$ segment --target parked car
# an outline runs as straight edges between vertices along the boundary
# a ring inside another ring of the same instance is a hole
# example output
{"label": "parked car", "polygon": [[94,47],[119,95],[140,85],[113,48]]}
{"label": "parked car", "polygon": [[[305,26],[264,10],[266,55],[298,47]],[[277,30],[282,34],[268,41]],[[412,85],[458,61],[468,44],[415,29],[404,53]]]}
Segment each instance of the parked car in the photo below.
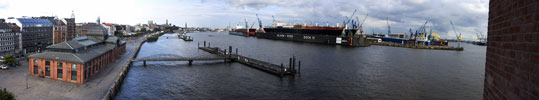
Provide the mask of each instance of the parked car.
{"label": "parked car", "polygon": [[1,69],[5,70],[9,68],[7,65],[0,65],[0,69]]}

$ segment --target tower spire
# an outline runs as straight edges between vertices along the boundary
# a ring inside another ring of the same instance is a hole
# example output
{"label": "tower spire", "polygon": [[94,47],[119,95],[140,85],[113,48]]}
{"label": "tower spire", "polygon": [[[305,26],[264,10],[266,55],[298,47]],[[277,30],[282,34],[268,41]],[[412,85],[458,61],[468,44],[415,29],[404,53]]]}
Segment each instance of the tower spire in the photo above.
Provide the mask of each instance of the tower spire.
{"label": "tower spire", "polygon": [[101,24],[100,21],[100,17],[98,15],[97,23],[100,24]]}
{"label": "tower spire", "polygon": [[75,18],[75,15],[73,9],[72,11],[71,18]]}

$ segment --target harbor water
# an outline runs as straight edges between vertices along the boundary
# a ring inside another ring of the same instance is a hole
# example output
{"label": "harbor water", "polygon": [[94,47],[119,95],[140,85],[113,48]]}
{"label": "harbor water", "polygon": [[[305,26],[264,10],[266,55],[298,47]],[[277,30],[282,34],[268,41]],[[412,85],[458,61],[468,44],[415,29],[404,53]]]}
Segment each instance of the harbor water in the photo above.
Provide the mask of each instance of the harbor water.
{"label": "harbor water", "polygon": [[286,41],[262,39],[230,35],[225,32],[201,32],[199,33],[188,33],[194,40],[189,42],[178,39],[177,34],[164,34],[157,42],[147,42],[142,46],[137,58],[149,57],[153,55],[164,54],[176,55],[188,57],[216,56],[196,48],[198,45],[202,46],[205,40],[211,46],[226,49],[230,46],[238,49],[238,54],[280,65],[282,62],[286,66],[290,57],[294,56],[301,61],[301,74],[295,77],[288,77],[280,78],[274,75],[237,63],[224,63],[224,61],[195,61],[192,66],[188,66],[188,62],[147,62],[147,67],[141,62],[134,62],[131,68],[122,84],[121,90],[115,98],[120,100],[141,99],[155,99],[159,100],[174,99],[232,99],[236,100],[271,99],[404,99],[455,99],[459,100],[482,99],[485,64],[486,47],[461,43],[465,51],[428,50],[380,46],[358,47],[351,47]]}

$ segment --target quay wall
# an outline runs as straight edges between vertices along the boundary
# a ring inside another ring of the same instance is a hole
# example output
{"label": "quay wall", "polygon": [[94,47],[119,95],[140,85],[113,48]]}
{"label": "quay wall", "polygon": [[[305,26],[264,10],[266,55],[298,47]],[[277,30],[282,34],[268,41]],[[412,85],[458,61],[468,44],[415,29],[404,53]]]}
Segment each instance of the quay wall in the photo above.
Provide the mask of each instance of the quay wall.
{"label": "quay wall", "polygon": [[488,38],[485,69],[484,89],[483,98],[486,100],[539,100],[539,0],[490,0],[489,8],[488,29]]}
{"label": "quay wall", "polygon": [[[120,90],[122,84],[127,74],[128,73],[131,66],[132,62],[130,59],[127,64],[123,66],[123,67],[119,73],[120,74],[116,79],[113,84],[102,99],[103,100],[112,100]],[[146,38],[137,46],[136,51],[132,57],[129,58],[131,59],[135,59],[137,56],[139,52],[142,45],[147,41]],[[144,38],[143,36],[142,38]]]}

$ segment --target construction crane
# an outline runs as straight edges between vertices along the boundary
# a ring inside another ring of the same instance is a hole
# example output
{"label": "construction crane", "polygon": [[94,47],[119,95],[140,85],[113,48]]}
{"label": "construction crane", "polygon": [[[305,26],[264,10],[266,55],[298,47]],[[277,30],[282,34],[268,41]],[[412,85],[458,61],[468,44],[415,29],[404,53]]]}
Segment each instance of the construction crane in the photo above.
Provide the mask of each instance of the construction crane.
{"label": "construction crane", "polygon": [[461,35],[461,33],[457,33],[455,29],[454,25],[452,21],[450,21],[450,23],[455,34],[457,39],[458,45],[457,47],[460,48],[460,42],[462,38]]}

